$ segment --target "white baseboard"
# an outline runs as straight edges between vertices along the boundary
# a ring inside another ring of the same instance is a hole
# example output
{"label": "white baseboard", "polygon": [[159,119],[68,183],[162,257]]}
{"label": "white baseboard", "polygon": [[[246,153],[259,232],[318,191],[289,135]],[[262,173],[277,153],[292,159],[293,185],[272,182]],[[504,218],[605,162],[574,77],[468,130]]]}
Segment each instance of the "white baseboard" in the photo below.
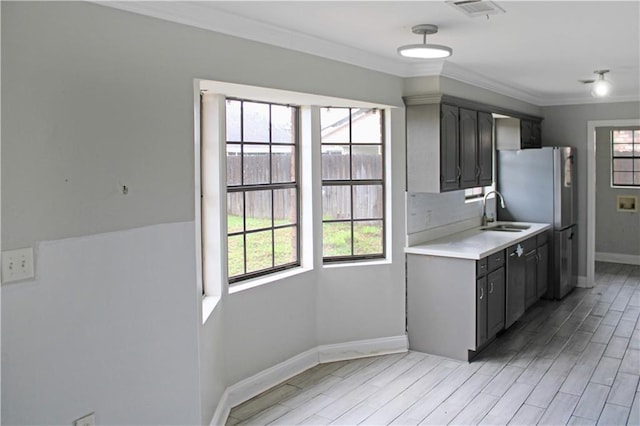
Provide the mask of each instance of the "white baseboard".
{"label": "white baseboard", "polygon": [[220,426],[225,425],[227,419],[230,413],[231,407],[228,402],[229,391],[226,389],[220,399],[217,406],[213,417],[210,423],[210,426]]}
{"label": "white baseboard", "polygon": [[229,407],[234,407],[245,401],[246,401],[280,383],[318,364],[319,363],[317,347],[297,355],[285,361],[258,373],[231,386],[227,389],[229,393],[228,401]]}
{"label": "white baseboard", "polygon": [[260,372],[227,388],[220,399],[210,425],[215,426],[224,425],[232,408],[304,371],[321,363],[383,355],[404,352],[408,351],[408,339],[406,335],[319,346],[304,352],[274,366]]}
{"label": "white baseboard", "polygon": [[584,288],[592,288],[593,286],[592,284],[590,285],[586,276],[578,276],[577,279],[577,287]]}
{"label": "white baseboard", "polygon": [[636,265],[640,265],[640,255],[633,255],[613,253],[599,252],[595,252],[595,260],[597,261],[618,263]]}
{"label": "white baseboard", "polygon": [[408,352],[408,339],[406,335],[383,338],[357,341],[338,344],[326,345],[322,345],[317,348],[318,352],[319,362],[324,363],[345,360],[397,353]]}

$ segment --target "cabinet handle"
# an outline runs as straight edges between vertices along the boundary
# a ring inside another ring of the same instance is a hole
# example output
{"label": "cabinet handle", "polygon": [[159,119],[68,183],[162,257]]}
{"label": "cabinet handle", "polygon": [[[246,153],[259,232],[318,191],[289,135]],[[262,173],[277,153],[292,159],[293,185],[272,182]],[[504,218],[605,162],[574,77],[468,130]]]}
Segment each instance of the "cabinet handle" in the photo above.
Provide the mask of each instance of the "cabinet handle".
{"label": "cabinet handle", "polygon": [[484,292],[482,286],[480,289],[480,295],[479,299],[482,300],[484,296]]}
{"label": "cabinet handle", "polygon": [[492,294],[493,293],[493,289],[494,283],[492,282],[490,282],[489,294]]}
{"label": "cabinet handle", "polygon": [[457,180],[460,180],[462,175],[461,167],[457,166]]}
{"label": "cabinet handle", "polygon": [[482,171],[480,167],[476,165],[476,178],[480,177],[481,173],[481,171]]}
{"label": "cabinet handle", "polygon": [[516,252],[512,252],[509,256],[510,257],[512,257],[516,255]]}

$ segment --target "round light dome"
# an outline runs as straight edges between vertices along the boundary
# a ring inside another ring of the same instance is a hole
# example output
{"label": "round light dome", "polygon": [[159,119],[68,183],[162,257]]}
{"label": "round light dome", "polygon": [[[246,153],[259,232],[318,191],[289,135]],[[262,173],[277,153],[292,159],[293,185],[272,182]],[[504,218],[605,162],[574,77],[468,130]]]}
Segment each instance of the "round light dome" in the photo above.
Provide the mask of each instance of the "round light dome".
{"label": "round light dome", "polygon": [[452,49],[446,46],[431,44],[413,44],[402,46],[397,50],[399,54],[405,57],[425,59],[439,59],[448,57],[452,55]]}
{"label": "round light dome", "polygon": [[609,95],[612,86],[610,82],[603,79],[598,80],[593,83],[591,94],[595,97],[603,97]]}
{"label": "round light dome", "polygon": [[423,59],[440,59],[448,57],[452,55],[452,49],[446,46],[426,43],[426,36],[437,33],[439,28],[435,25],[429,24],[421,24],[412,27],[412,32],[423,36],[423,44],[413,44],[401,46],[397,50],[398,54],[405,57]]}

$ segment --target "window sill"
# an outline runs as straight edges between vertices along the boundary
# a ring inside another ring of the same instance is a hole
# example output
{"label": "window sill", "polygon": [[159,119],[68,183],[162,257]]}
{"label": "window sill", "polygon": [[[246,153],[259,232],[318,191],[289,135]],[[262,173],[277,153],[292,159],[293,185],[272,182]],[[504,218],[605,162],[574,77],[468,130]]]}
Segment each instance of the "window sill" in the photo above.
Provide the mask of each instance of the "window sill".
{"label": "window sill", "polygon": [[202,324],[204,325],[209,317],[213,312],[218,305],[221,299],[221,296],[204,296],[202,300]]}
{"label": "window sill", "polygon": [[312,268],[306,267],[300,267],[292,269],[258,278],[251,279],[234,284],[229,287],[229,295],[247,290],[277,281],[305,273],[312,270]]}
{"label": "window sill", "polygon": [[483,196],[479,196],[481,197],[467,198],[465,200],[465,204],[468,203],[482,202],[483,200]]}
{"label": "window sill", "polygon": [[390,259],[376,259],[368,261],[368,260],[348,262],[339,262],[323,264],[323,268],[329,269],[349,267],[368,266],[384,265],[388,265],[392,263]]}

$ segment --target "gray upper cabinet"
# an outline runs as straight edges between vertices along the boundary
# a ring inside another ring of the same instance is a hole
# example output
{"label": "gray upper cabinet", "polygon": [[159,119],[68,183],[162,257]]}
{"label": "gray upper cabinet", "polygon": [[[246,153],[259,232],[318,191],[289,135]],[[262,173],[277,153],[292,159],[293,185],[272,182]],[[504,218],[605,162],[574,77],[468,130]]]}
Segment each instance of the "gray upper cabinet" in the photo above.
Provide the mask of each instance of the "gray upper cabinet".
{"label": "gray upper cabinet", "polygon": [[548,271],[549,255],[548,245],[549,244],[545,243],[537,248],[537,256],[538,261],[537,270],[537,296],[538,298],[542,297],[546,294],[548,286],[548,282],[549,270]]}
{"label": "gray upper cabinet", "polygon": [[535,148],[541,148],[542,144],[541,129],[541,121],[531,119],[508,117],[503,117],[495,119],[496,133],[496,149],[501,150],[515,150]]}
{"label": "gray upper cabinet", "polygon": [[461,175],[461,170],[459,162],[460,151],[459,108],[454,106],[444,104],[441,106],[440,135],[440,162],[441,166],[440,179],[440,189],[444,191],[459,189],[459,183]]}
{"label": "gray upper cabinet", "polygon": [[[493,181],[493,165],[494,149],[513,149],[536,148],[541,146],[541,118],[518,112],[440,93],[403,97],[406,107],[407,164],[407,191],[412,192],[422,192],[435,193],[492,185]],[[494,119],[494,115],[501,117]]]}
{"label": "gray upper cabinet", "polygon": [[494,120],[492,114],[487,112],[478,112],[478,153],[479,179],[478,186],[490,186],[493,182],[493,138]]}
{"label": "gray upper cabinet", "polygon": [[477,111],[461,108],[460,107],[459,112],[460,157],[460,188],[469,188],[478,186],[479,173],[478,154],[478,126],[477,119],[478,115]]}
{"label": "gray upper cabinet", "polygon": [[454,103],[447,102],[422,104],[414,100],[407,104],[406,114],[407,144],[407,189],[411,192],[444,192],[488,185],[493,182],[493,117],[490,113],[469,108],[464,108]]}

